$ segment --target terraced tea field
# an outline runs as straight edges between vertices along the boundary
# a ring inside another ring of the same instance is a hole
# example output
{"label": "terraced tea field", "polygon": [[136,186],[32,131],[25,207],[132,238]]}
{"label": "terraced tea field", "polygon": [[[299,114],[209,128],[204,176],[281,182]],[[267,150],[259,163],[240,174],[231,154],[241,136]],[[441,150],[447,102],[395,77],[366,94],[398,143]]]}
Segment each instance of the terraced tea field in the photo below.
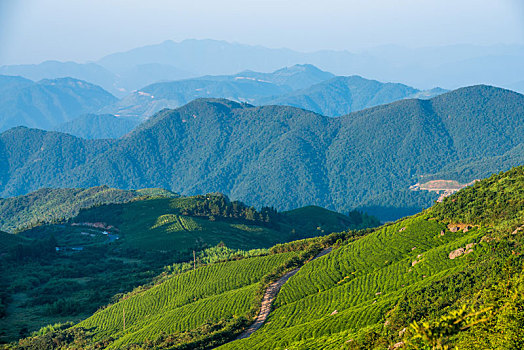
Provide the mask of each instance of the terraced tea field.
{"label": "terraced tea field", "polygon": [[[223,319],[228,320],[246,315],[254,305],[256,292],[262,277],[298,254],[290,251],[289,253],[262,256],[208,265],[189,272],[174,276],[165,282],[146,291],[125,298],[121,301],[98,312],[77,326],[91,328],[96,332],[97,339],[102,339],[109,336],[116,339],[111,348],[117,348],[130,343],[156,339],[163,333],[169,334],[196,328],[206,323],[215,323]],[[124,330],[124,312],[126,329]]]}
{"label": "terraced tea field", "polygon": [[321,348],[339,349],[360,330],[385,322],[385,315],[406,291],[420,289],[458,270],[475,258],[479,248],[475,248],[473,253],[453,260],[448,257],[449,252],[470,243],[479,243],[483,230],[474,229],[466,233],[449,231],[444,224],[429,219],[429,215],[419,215],[382,228],[356,241],[335,250],[330,254],[306,265],[283,286],[274,303],[274,309],[264,326],[250,337],[224,345],[221,349],[283,349],[287,348],[302,349]]}

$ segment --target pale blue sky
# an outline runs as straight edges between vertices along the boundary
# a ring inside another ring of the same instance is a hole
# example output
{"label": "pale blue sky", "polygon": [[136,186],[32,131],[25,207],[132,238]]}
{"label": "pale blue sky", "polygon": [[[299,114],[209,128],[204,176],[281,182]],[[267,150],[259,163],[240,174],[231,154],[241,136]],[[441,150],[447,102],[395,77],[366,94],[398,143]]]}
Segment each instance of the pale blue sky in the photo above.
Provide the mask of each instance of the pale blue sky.
{"label": "pale blue sky", "polygon": [[524,45],[524,0],[273,0],[80,0],[0,0],[0,64],[37,63],[48,59],[84,61],[97,59],[107,54],[149,44],[158,43],[168,39],[178,41],[189,38],[201,39],[206,38],[274,47],[286,47],[302,51],[313,51],[321,49],[357,50],[368,47],[391,44],[414,47],[460,44],[490,45],[500,43]]}

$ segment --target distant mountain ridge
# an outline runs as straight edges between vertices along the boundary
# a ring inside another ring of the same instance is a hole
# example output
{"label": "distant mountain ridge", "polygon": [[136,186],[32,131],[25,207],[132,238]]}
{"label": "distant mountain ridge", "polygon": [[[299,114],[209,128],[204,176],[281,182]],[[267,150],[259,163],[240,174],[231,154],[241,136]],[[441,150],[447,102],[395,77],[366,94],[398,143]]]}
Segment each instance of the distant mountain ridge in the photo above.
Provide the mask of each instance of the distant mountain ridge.
{"label": "distant mountain ridge", "polygon": [[231,75],[207,76],[185,80],[152,84],[134,92],[113,105],[103,108],[101,112],[124,116],[130,116],[144,119],[165,108],[177,108],[197,98],[221,98],[258,105],[274,104],[279,105],[287,105],[313,111],[317,113],[333,117],[406,98],[429,98],[444,92],[443,88],[423,91],[401,84],[379,82],[358,76],[336,77],[331,73],[323,71],[312,65],[296,65],[267,73],[246,71]]}
{"label": "distant mountain ridge", "polygon": [[87,63],[83,64],[74,62],[45,61],[39,64],[16,65],[4,66],[0,66],[0,74],[20,76],[36,81],[44,79],[71,78],[87,81],[93,84],[99,85],[116,96],[122,97],[134,90],[158,81],[175,80],[196,76],[197,74],[184,71],[170,65],[165,65],[153,63],[146,63],[131,67],[126,70],[119,70],[111,71],[95,63]]}
{"label": "distant mountain ridge", "polygon": [[[58,186],[72,186],[87,187],[100,184],[121,188],[163,187],[182,194],[205,193],[219,191],[239,200],[274,206],[281,210],[312,204],[344,211],[361,206],[386,219],[416,211],[429,204],[434,196],[407,190],[422,175],[435,174],[451,164],[465,168],[476,161],[487,162],[508,152],[516,152],[505,167],[523,159],[521,143],[524,138],[524,96],[507,90],[486,86],[474,86],[453,91],[428,100],[407,99],[361,111],[338,118],[331,118],[300,109],[283,106],[265,106],[257,107],[225,100],[196,100],[178,109],[162,111],[120,140],[83,140],[64,134],[20,128],[10,130],[0,135],[0,158],[8,165],[0,169],[1,193],[5,196],[25,193],[41,187]],[[473,167],[468,175],[475,179],[482,167]]]}
{"label": "distant mountain ridge", "polygon": [[253,46],[214,40],[196,40],[191,39],[178,42],[168,40],[163,42],[109,55],[102,58],[97,63],[106,68],[127,67],[152,62],[163,64],[175,64],[178,68],[202,75],[230,74],[247,69],[258,71],[273,71],[281,67],[309,63],[338,75],[351,75],[358,74],[382,81],[394,81],[424,89],[440,86],[447,89],[476,84],[487,84],[511,88],[511,84],[524,79],[524,68],[521,63],[524,56],[524,47],[507,45],[481,46],[456,45],[452,46],[426,47],[417,49],[394,46],[383,46],[356,52],[326,50],[313,52],[299,52],[288,49],[272,49],[260,46]]}
{"label": "distant mountain ridge", "polygon": [[93,114],[86,114],[67,122],[57,125],[53,130],[69,134],[86,139],[116,139],[128,133],[136,127],[140,123],[139,119],[131,117],[122,118],[107,114],[103,115]]}
{"label": "distant mountain ridge", "polygon": [[84,63],[48,61],[35,65],[12,65],[0,67],[0,74],[11,75],[20,75],[33,80],[68,76],[88,81],[101,86],[118,97],[122,97],[137,89],[160,81],[177,80],[207,75],[225,75],[247,70],[270,72],[286,66],[308,63],[340,76],[360,75],[381,81],[391,81],[398,82],[421,89],[428,89],[438,86],[448,89],[477,84],[486,84],[513,89],[522,92],[521,87],[524,76],[524,68],[521,63],[524,58],[524,47],[516,45],[502,45],[484,46],[458,45],[435,47],[411,48],[392,46],[384,46],[372,48],[359,52],[325,50],[313,52],[300,52],[288,49],[277,49],[212,40],[190,40],[178,42],[168,40],[158,44],[150,45],[108,55],[95,62]]}
{"label": "distant mountain ridge", "polygon": [[[356,76],[348,77],[336,77],[311,65],[304,64],[281,68],[271,73],[245,71],[231,75],[209,76],[151,84],[118,100],[114,97],[101,100],[99,95],[106,92],[100,87],[71,78],[61,78],[53,80],[44,79],[37,83],[20,77],[4,76],[0,80],[0,89],[6,89],[7,100],[0,107],[0,116],[2,107],[11,119],[4,129],[16,126],[26,126],[66,132],[85,138],[118,138],[129,132],[139,123],[163,109],[179,107],[197,98],[221,98],[258,105],[268,104],[289,105],[310,110],[328,116],[339,116],[358,110],[394,101],[399,99],[415,97],[428,98],[445,91],[441,89],[422,91],[400,84],[384,83]],[[36,91],[35,86],[44,86],[45,84],[56,86],[63,90],[43,94]],[[22,91],[30,95],[22,103],[8,97]],[[98,95],[87,91],[88,84],[90,91],[99,91]],[[82,105],[78,107],[70,107],[74,103]],[[31,92],[26,92],[32,85]],[[71,103],[72,97],[77,100]]]}
{"label": "distant mountain ridge", "polygon": [[282,68],[272,73],[265,73],[250,71],[246,71],[231,75],[205,76],[197,78],[152,84],[134,92],[113,105],[103,108],[102,112],[120,115],[138,117],[144,119],[165,108],[177,108],[197,98],[225,98],[241,102],[256,103],[265,97],[278,96],[297,88],[306,87],[333,77],[331,73],[322,71],[312,65],[294,65],[296,66]]}
{"label": "distant mountain ridge", "polygon": [[324,115],[333,117],[348,114],[352,112],[388,103],[407,98],[430,98],[445,92],[445,90],[437,89],[426,91],[421,91],[403,84],[393,83],[382,83],[375,80],[371,80],[358,76],[349,76],[347,77],[339,76],[303,89],[291,92],[274,98],[262,99],[258,101],[258,104],[268,104],[287,105],[301,108],[313,111]]}
{"label": "distant mountain ridge", "polygon": [[34,82],[20,77],[0,76],[0,131],[16,126],[22,125],[49,130],[61,123],[66,122],[81,114],[94,112],[106,105],[111,104],[117,101],[115,97],[100,87],[83,81],[71,78],[45,79],[38,82]]}
{"label": "distant mountain ridge", "polygon": [[335,75],[329,72],[324,71],[313,65],[309,64],[295,64],[295,65],[278,69],[273,72],[269,73],[258,72],[250,70],[246,70],[232,75],[207,75],[198,79],[219,81],[223,80],[228,81],[232,81],[244,79],[256,80],[261,82],[265,82],[288,87],[294,90],[310,87],[312,85],[329,79],[335,77]]}

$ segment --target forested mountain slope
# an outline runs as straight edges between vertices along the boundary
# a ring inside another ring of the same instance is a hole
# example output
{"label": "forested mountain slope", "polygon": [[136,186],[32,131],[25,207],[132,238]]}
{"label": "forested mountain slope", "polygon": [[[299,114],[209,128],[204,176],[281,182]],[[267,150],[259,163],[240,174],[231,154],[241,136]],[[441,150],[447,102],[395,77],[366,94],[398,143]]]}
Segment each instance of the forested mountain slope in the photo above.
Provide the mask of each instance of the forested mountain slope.
{"label": "forested mountain slope", "polygon": [[163,187],[182,194],[193,194],[220,191],[234,198],[258,205],[270,205],[282,210],[313,204],[344,211],[361,205],[384,219],[395,218],[418,211],[436,198],[434,194],[409,191],[409,187],[425,176],[438,173],[452,164],[464,174],[468,174],[468,182],[480,176],[478,161],[498,165],[494,159],[510,152],[514,153],[508,162],[500,163],[505,167],[519,164],[524,136],[524,96],[510,91],[487,86],[474,86],[453,91],[428,100],[409,99],[360,111],[338,118],[329,118],[304,110],[283,106],[254,107],[225,100],[197,100],[178,109],[162,111],[120,140],[85,140],[62,134],[21,128],[9,130],[0,135],[0,158],[8,165],[0,169],[0,188],[4,196],[24,193],[41,187],[58,186],[72,186],[87,187],[102,184],[120,188]]}
{"label": "forested mountain slope", "polygon": [[38,128],[49,129],[59,124],[70,120],[82,114],[96,111],[102,107],[114,103],[118,99],[100,87],[83,81],[70,78],[62,78],[50,80],[42,80],[36,83],[20,77],[0,76],[0,132],[16,126],[25,126]]}

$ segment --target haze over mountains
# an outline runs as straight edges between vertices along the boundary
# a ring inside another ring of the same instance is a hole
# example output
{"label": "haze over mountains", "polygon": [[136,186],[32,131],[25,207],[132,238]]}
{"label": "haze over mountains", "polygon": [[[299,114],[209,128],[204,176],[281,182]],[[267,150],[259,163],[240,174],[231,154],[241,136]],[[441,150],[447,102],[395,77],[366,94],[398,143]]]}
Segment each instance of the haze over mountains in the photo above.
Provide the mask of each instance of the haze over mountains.
{"label": "haze over mountains", "polygon": [[[405,49],[393,46],[370,49],[365,52],[326,51],[302,53],[286,49],[274,49],[210,40],[186,40],[179,43],[168,41],[106,56],[96,62],[84,63],[48,61],[37,65],[16,65],[0,67],[0,74],[7,74],[0,81],[0,89],[10,92],[0,98],[6,106],[0,108],[0,132],[17,125],[69,132],[77,136],[91,138],[115,138],[126,134],[142,121],[165,108],[177,108],[197,98],[221,98],[258,105],[278,104],[302,108],[327,116],[336,117],[367,108],[407,98],[431,98],[451,88],[478,83],[488,83],[522,91],[524,48],[517,46],[497,46],[487,47],[459,46],[417,49]],[[24,84],[9,75],[19,75],[37,81],[31,89],[27,80]],[[58,88],[61,76],[68,81],[69,87],[63,91]],[[50,92],[48,78],[56,87]],[[89,117],[85,114],[99,114]],[[117,100],[112,94],[122,99]]]}
{"label": "haze over mountains", "polygon": [[373,80],[365,79],[359,76],[350,76],[348,77],[336,77],[300,90],[295,91],[276,97],[258,100],[258,104],[272,104],[293,106],[313,111],[323,115],[335,117],[347,114],[351,112],[360,110],[388,103],[407,98],[431,98],[446,91],[439,88],[423,91],[401,84],[389,83],[383,83]]}
{"label": "haze over mountains", "polygon": [[411,49],[395,46],[383,46],[356,53],[329,50],[306,53],[285,49],[272,49],[259,46],[252,46],[213,40],[185,40],[181,42],[168,41],[106,56],[95,62],[80,64],[72,62],[46,62],[34,65],[15,65],[0,67],[0,74],[11,75],[19,75],[35,80],[68,76],[98,84],[119,97],[144,86],[162,80],[175,80],[205,75],[233,74],[246,69],[265,72],[273,71],[283,67],[298,64],[309,63],[337,75],[359,75],[381,81],[403,83],[421,89],[430,89],[437,86],[447,89],[482,83],[515,89],[524,78],[524,68],[522,64],[524,57],[524,46],[498,45],[486,46],[460,45]]}
{"label": "haze over mountains", "polygon": [[[399,83],[386,83],[356,75],[339,76],[310,64],[281,65],[303,61],[345,65],[347,70],[363,68],[355,63],[378,64],[371,54],[361,55],[328,51],[308,54],[208,40],[188,40],[181,43],[166,42],[108,56],[95,63],[86,64],[49,62],[33,66],[4,66],[0,72],[21,73],[37,78],[65,74],[87,77],[122,95],[131,86],[161,79],[175,81],[155,82],[130,93],[119,100],[101,87],[73,78],[46,79],[36,82],[19,77],[1,76],[0,89],[7,92],[0,99],[0,131],[19,125],[63,132],[83,138],[77,138],[64,134],[20,128],[3,132],[0,157],[9,165],[0,170],[0,193],[4,196],[23,194],[44,186],[83,186],[108,185],[120,188],[163,187],[186,195],[217,191],[257,205],[273,205],[281,210],[311,204],[346,211],[359,206],[387,220],[425,208],[435,198],[435,194],[409,191],[408,187],[422,180],[446,178],[468,182],[518,164],[524,157],[522,139],[522,95],[494,87],[474,86],[449,92],[439,87],[423,90]],[[427,54],[429,64],[449,64],[465,60],[485,60],[485,54],[497,53],[511,61],[522,53],[519,47],[466,49],[460,47],[412,50],[408,63]],[[401,70],[403,50],[390,47],[372,51]],[[477,138],[490,146],[475,148],[469,137]],[[522,81],[519,69],[515,68],[512,78],[515,85]],[[489,63],[485,65],[486,74],[495,74]],[[264,72],[278,64],[282,66],[271,72]],[[234,69],[240,73],[220,75]],[[208,61],[219,53],[220,59]],[[119,83],[127,80],[125,89]],[[164,108],[179,108],[173,112]]]}
{"label": "haze over mountains", "polygon": [[474,86],[457,90],[426,100],[408,99],[368,109],[337,118],[331,118],[297,108],[282,106],[252,106],[225,100],[197,100],[173,111],[167,110],[157,114],[126,137],[118,140],[84,140],[65,134],[22,128],[12,129],[0,135],[0,158],[8,165],[0,170],[2,196],[21,194],[43,187],[87,187],[102,184],[123,188],[163,187],[182,194],[194,194],[220,191],[234,198],[258,205],[271,205],[284,210],[312,203],[345,212],[359,206],[384,219],[398,218],[405,213],[418,211],[435,199],[434,195],[409,191],[408,187],[419,181],[422,176],[435,175],[445,170],[471,180],[485,175],[486,170],[500,171],[501,157],[505,168],[523,162],[522,142],[524,135],[524,96],[507,90],[486,86]]}

